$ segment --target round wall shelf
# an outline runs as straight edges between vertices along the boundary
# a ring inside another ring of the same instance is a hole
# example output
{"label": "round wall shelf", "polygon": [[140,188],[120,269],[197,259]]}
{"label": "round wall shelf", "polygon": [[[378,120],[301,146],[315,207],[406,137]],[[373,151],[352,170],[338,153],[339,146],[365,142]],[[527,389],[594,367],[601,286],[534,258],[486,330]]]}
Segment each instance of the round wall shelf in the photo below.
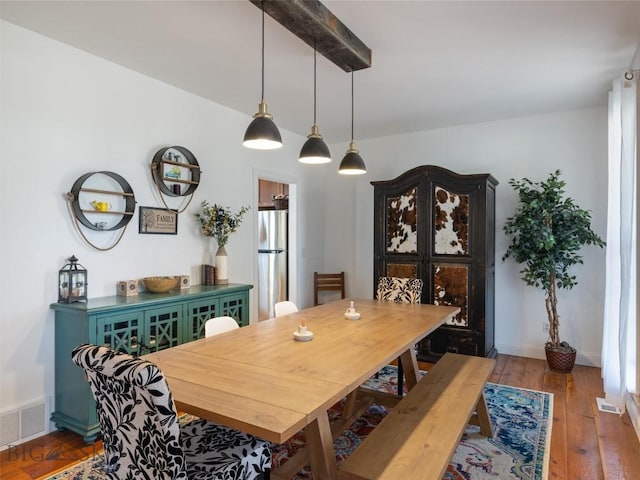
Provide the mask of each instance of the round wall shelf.
{"label": "round wall shelf", "polygon": [[161,193],[174,197],[185,196],[191,195],[195,191],[199,184],[201,172],[196,157],[187,149],[180,146],[172,146],[158,150],[154,156],[151,165],[152,175],[155,183]]}
{"label": "round wall shelf", "polygon": [[[78,221],[87,228],[99,231],[107,231],[118,230],[126,226],[133,216],[136,203],[134,193],[130,185],[122,176],[110,171],[99,171],[85,174],[77,179],[68,195],[71,203],[73,213]],[[101,175],[107,177],[106,183],[115,185],[113,191],[110,187],[100,188],[94,188],[85,184],[100,183],[97,177]],[[118,202],[117,209],[112,209],[110,202],[103,200],[103,196],[112,197],[120,197]],[[121,216],[115,224],[109,225],[108,217]],[[87,194],[94,194],[99,197],[99,201],[96,199],[91,202],[86,198]],[[105,221],[92,221],[87,216],[88,214],[92,219],[101,216],[105,216]],[[87,182],[92,176],[96,182]]]}

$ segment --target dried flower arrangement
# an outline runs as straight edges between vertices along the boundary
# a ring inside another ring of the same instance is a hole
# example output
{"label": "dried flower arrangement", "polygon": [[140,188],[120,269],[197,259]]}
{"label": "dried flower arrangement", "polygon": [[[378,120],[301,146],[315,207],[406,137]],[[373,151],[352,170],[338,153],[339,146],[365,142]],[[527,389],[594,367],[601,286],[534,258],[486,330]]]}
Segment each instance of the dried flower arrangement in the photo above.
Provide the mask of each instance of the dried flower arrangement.
{"label": "dried flower arrangement", "polygon": [[216,238],[215,239],[219,247],[223,247],[227,244],[229,235],[237,231],[241,223],[243,217],[250,207],[242,206],[237,213],[233,213],[229,207],[225,207],[215,204],[209,205],[207,201],[203,201],[201,205],[201,211],[194,214],[200,224],[201,232],[204,236]]}

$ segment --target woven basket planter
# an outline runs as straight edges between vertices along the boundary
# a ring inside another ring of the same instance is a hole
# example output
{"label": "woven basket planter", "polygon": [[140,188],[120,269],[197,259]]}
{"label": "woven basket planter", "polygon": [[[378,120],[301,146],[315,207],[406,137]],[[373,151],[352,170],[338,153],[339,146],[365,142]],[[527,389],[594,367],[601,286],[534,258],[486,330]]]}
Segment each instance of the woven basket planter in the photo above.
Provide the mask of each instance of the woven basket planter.
{"label": "woven basket planter", "polygon": [[567,352],[552,350],[545,347],[545,352],[548,364],[551,370],[552,371],[558,373],[570,373],[572,370],[575,363],[576,355],[576,350]]}

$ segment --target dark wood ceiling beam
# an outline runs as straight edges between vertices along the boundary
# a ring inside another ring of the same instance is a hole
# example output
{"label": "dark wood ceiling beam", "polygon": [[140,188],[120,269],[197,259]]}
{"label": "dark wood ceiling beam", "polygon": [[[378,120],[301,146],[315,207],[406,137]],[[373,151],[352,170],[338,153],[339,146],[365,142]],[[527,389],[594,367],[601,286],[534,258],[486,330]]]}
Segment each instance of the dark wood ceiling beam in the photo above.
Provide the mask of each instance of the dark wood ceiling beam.
{"label": "dark wood ceiling beam", "polygon": [[262,10],[263,2],[265,12],[283,26],[313,48],[315,40],[317,52],[347,72],[369,68],[371,64],[371,50],[329,10],[318,0],[263,0],[248,0]]}

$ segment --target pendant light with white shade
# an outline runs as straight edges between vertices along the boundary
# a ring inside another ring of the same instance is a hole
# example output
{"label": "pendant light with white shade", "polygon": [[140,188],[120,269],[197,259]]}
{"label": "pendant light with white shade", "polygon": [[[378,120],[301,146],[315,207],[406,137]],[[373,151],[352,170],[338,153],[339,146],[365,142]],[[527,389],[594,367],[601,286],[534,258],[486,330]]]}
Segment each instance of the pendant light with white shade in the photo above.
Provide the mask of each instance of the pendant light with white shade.
{"label": "pendant light with white shade", "polygon": [[350,175],[357,175],[366,173],[366,166],[356,147],[354,140],[354,89],[353,70],[351,73],[351,139],[346,154],[340,164],[338,172],[341,174]]}
{"label": "pendant light with white shade", "polygon": [[267,111],[267,106],[264,100],[264,21],[265,14],[264,9],[264,0],[262,3],[262,67],[261,73],[262,77],[262,84],[261,101],[259,105],[258,111],[254,116],[252,121],[245,132],[243,146],[254,149],[268,150],[282,147],[282,141],[280,133],[271,116]]}
{"label": "pendant light with white shade", "polygon": [[313,124],[311,129],[311,133],[302,147],[299,156],[299,162],[307,164],[323,164],[331,162],[331,157],[329,149],[319,132],[319,129],[316,122],[316,110],[317,106],[316,93],[317,63],[316,57],[317,53],[315,39],[314,42],[314,89]]}

